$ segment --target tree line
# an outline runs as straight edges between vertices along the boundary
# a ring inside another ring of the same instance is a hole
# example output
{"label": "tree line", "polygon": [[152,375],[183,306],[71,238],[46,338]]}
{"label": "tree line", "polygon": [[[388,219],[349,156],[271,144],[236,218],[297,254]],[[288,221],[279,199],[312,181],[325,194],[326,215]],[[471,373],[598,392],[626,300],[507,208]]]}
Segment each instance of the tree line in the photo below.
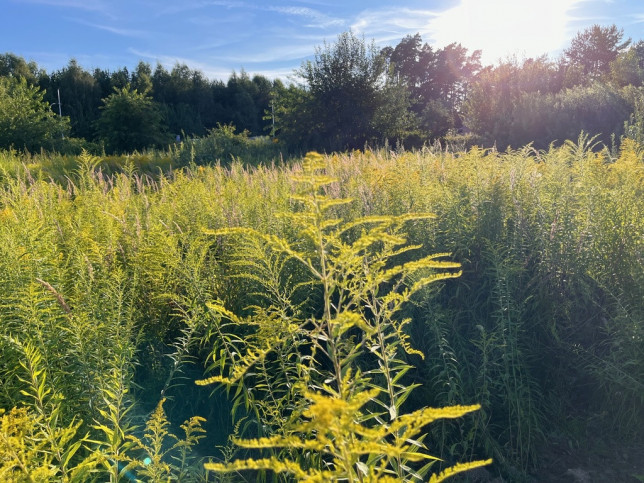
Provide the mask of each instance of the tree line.
{"label": "tree line", "polygon": [[[37,65],[13,54],[8,53],[0,56],[0,78],[4,78],[4,90],[30,92],[36,97],[36,90],[40,93],[40,117],[52,117],[49,111],[62,114],[67,121],[52,131],[63,130],[68,136],[95,142],[103,142],[108,150],[125,151],[163,144],[174,140],[177,135],[201,136],[219,124],[234,124],[238,129],[258,135],[263,133],[265,122],[263,118],[274,82],[260,75],[250,77],[244,70],[239,74],[233,73],[227,82],[209,80],[200,72],[180,63],[169,71],[160,64],[153,70],[149,64],[140,61],[133,73],[125,67],[112,72],[97,68],[90,73],[72,59],[66,67],[52,73],[39,69]],[[48,140],[35,136],[32,142],[20,143],[6,137],[0,139],[1,148],[11,144],[18,148],[32,149]],[[0,100],[3,91],[0,85]]]}
{"label": "tree line", "polygon": [[581,131],[599,135],[606,145],[625,133],[641,132],[644,73],[644,41],[632,42],[616,26],[593,26],[577,34],[559,58],[508,59],[490,67],[481,65],[481,51],[470,52],[457,42],[438,49],[423,41],[420,34],[407,36],[395,46],[382,49],[349,31],[316,49],[314,57],[294,72],[294,82],[288,84],[262,76],[233,73],[227,81],[207,79],[203,73],[180,63],[169,70],[159,64],[154,68],[143,61],[131,72],[125,67],[112,72],[98,68],[88,72],[73,59],[64,68],[50,73],[12,53],[0,54],[0,148],[63,150],[80,146],[99,146],[107,152],[124,152],[167,144],[185,136],[205,136],[218,126],[229,125],[252,136],[269,135],[282,142],[286,150],[301,151],[313,149],[331,151],[361,148],[366,144],[401,143],[409,148],[445,139],[504,148],[532,143],[539,148],[577,137]]}

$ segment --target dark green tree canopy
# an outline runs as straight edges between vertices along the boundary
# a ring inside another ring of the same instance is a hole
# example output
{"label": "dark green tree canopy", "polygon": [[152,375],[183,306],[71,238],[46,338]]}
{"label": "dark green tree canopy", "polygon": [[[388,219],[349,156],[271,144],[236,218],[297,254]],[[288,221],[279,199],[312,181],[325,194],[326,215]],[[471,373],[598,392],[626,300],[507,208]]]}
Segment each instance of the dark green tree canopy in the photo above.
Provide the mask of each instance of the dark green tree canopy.
{"label": "dark green tree canopy", "polygon": [[422,50],[422,39],[419,33],[413,36],[409,35],[402,39],[395,48],[391,48],[383,49],[382,53],[388,60],[393,74],[397,77],[406,81],[410,86],[414,87],[418,85],[422,74],[419,64]]}
{"label": "dark green tree canopy", "polygon": [[334,150],[363,147],[365,142],[374,135],[372,121],[380,101],[379,91],[384,85],[384,60],[373,44],[367,45],[364,40],[357,37],[351,32],[343,32],[334,44],[325,43],[323,47],[317,49],[314,60],[306,62],[297,73],[304,81],[310,96],[309,101],[311,105],[308,110],[314,117],[312,121],[323,148]]}
{"label": "dark green tree canopy", "polygon": [[100,117],[96,123],[98,137],[104,141],[107,150],[111,152],[130,152],[153,146],[157,146],[169,140],[158,105],[152,99],[127,85],[121,89],[115,88],[113,93],[108,97],[104,99]]}
{"label": "dark green tree canopy", "polygon": [[585,74],[593,78],[596,78],[603,74],[607,74],[610,70],[610,64],[617,58],[618,54],[626,49],[630,45],[631,39],[623,41],[624,34],[622,29],[618,29],[615,25],[604,27],[596,24],[577,34],[573,39],[569,48],[564,51],[565,56],[572,66],[578,65],[582,67]]}
{"label": "dark green tree canopy", "polygon": [[140,60],[135,70],[132,74],[132,81],[131,83],[132,87],[142,94],[146,95],[150,95],[153,89],[152,80],[152,71],[150,65]]}
{"label": "dark green tree canopy", "polygon": [[52,150],[57,148],[61,143],[63,138],[69,131],[69,118],[61,118],[50,109],[50,105],[44,99],[44,92],[37,87],[29,85],[24,77],[0,77],[0,149],[7,149],[11,147],[33,151],[43,148]]}
{"label": "dark green tree canopy", "polygon": [[101,87],[94,76],[79,65],[73,58],[66,67],[53,73],[47,87],[49,103],[57,103],[57,92],[60,90],[62,115],[69,116],[71,124],[71,133],[75,137],[91,139],[93,134],[92,125],[98,117],[99,113],[98,109],[101,104],[102,92]]}
{"label": "dark green tree canopy", "polygon": [[381,53],[386,60],[390,74],[398,81],[402,82],[406,85],[410,98],[410,107],[417,118],[421,132],[425,138],[444,136],[450,128],[461,127],[460,110],[470,82],[481,68],[480,61],[481,51],[476,51],[471,54],[459,44],[453,43],[435,51],[429,44],[423,44],[420,34],[405,37],[396,47],[383,49]]}

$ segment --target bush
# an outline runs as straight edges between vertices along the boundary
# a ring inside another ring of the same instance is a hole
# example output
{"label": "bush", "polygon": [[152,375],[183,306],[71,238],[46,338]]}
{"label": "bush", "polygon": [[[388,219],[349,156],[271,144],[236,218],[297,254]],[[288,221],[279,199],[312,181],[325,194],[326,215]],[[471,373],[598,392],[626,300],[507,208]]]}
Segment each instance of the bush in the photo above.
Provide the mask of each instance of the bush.
{"label": "bush", "polygon": [[187,166],[193,164],[200,165],[216,163],[227,165],[236,159],[250,165],[267,164],[281,159],[283,146],[269,137],[249,137],[247,130],[237,134],[234,125],[220,125],[216,128],[210,130],[205,137],[195,138],[189,138],[177,145],[171,147],[172,156],[177,162],[177,166]]}

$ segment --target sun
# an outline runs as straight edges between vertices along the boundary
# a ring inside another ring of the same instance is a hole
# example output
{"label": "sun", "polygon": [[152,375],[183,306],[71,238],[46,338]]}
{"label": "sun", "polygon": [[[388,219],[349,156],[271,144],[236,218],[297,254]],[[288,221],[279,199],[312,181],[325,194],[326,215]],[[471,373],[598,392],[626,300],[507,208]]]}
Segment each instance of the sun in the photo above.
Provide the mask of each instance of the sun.
{"label": "sun", "polygon": [[566,46],[569,36],[570,14],[572,9],[585,0],[461,0],[458,5],[440,14],[431,21],[429,30],[435,44],[443,46],[453,42],[459,42],[470,50],[482,50],[482,59],[484,64],[491,64],[515,55],[520,58],[537,56],[556,51]]}

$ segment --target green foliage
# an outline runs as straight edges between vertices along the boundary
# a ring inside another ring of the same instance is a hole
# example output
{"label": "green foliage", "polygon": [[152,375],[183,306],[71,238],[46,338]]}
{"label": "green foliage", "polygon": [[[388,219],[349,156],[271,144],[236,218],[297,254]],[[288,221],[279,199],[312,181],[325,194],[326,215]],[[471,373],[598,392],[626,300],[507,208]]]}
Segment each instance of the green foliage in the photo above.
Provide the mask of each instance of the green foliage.
{"label": "green foliage", "polygon": [[22,394],[28,398],[27,406],[19,409],[14,407],[9,414],[2,416],[0,454],[0,473],[5,481],[48,481],[52,479],[79,481],[86,479],[95,467],[95,457],[91,454],[83,460],[74,461],[74,457],[83,443],[87,442],[87,437],[77,437],[77,431],[80,425],[73,420],[67,425],[62,424],[62,395],[52,390],[52,384],[48,382],[41,355],[37,348],[30,343],[24,344],[14,339],[9,338],[8,342],[16,347],[24,358],[20,363],[22,371],[17,377],[23,385]]}
{"label": "green foliage", "polygon": [[47,91],[46,98],[56,112],[62,112],[65,116],[69,117],[72,137],[83,138],[89,141],[94,139],[94,123],[98,118],[100,114],[101,99],[110,93],[103,91],[97,78],[82,68],[75,59],[71,59],[67,66],[55,72],[48,78],[41,78],[40,86]]}
{"label": "green foliage", "polygon": [[[475,132],[483,134],[486,143],[490,144],[495,143],[499,149],[506,149],[510,144],[517,145],[533,144],[540,149],[546,148],[552,143],[560,144],[569,139],[575,139],[581,131],[600,136],[605,145],[611,145],[611,136],[620,136],[623,131],[623,124],[635,107],[628,89],[619,89],[609,84],[593,83],[586,86],[577,86],[554,93],[544,93],[540,91],[521,91],[518,87],[510,84],[492,87],[482,80],[474,88],[466,103],[466,114],[467,122]],[[491,78],[503,73],[495,73]]]}
{"label": "green foliage", "polygon": [[[432,255],[403,263],[394,261],[421,247],[406,244],[402,225],[434,216],[409,213],[400,217],[372,216],[345,222],[334,214],[351,200],[331,197],[325,193],[336,180],[324,174],[322,156],[310,152],[304,160],[302,172],[293,178],[300,187],[292,198],[301,208],[286,215],[298,233],[296,246],[285,239],[249,229],[228,229],[208,232],[213,235],[242,236],[235,266],[241,268],[240,276],[265,286],[265,292],[274,303],[265,308],[258,307],[244,320],[218,303],[209,306],[224,319],[217,324],[217,338],[209,357],[218,374],[197,384],[224,383],[245,400],[246,407],[260,418],[259,425],[269,436],[255,440],[236,442],[245,448],[283,448],[291,455],[233,461],[228,464],[206,464],[206,469],[222,472],[250,469],[292,473],[299,480],[376,480],[386,477],[396,482],[422,479],[436,458],[423,453],[421,429],[440,417],[459,417],[479,406],[424,409],[402,415],[401,407],[415,386],[403,383],[403,376],[412,367],[402,359],[404,355],[423,355],[411,347],[403,328],[411,321],[398,316],[406,303],[429,283],[459,276],[456,263],[437,260],[446,254]],[[293,287],[283,270],[297,271],[298,265],[306,275]],[[295,294],[304,287],[312,295],[296,304]],[[462,471],[491,463],[486,461],[463,466]],[[413,462],[430,461],[421,468],[413,469]],[[262,251],[247,249],[256,243],[265,247]],[[239,333],[243,325],[252,328]],[[372,408],[364,411],[367,402]]]}
{"label": "green foliage", "polygon": [[420,34],[405,37],[395,48],[384,48],[382,54],[388,62],[393,77],[406,86],[410,100],[411,112],[419,118],[420,128],[419,138],[425,141],[444,137],[451,128],[462,128],[460,117],[462,104],[466,97],[469,83],[481,68],[480,61],[481,51],[476,51],[469,55],[466,49],[459,44],[454,43],[435,50],[426,43],[422,44]]}
{"label": "green foliage", "polygon": [[103,100],[102,113],[96,124],[99,139],[103,141],[108,151],[120,153],[140,150],[152,146],[157,146],[169,140],[166,131],[161,114],[158,107],[150,97],[131,88],[129,84],[121,89],[115,88],[114,92]]}
{"label": "green foliage", "polygon": [[[455,132],[469,146],[475,142],[502,149],[531,143],[540,150],[577,136],[581,130],[603,136],[602,141],[608,146],[612,135],[619,140],[623,124],[636,109],[622,89],[640,86],[644,73],[644,44],[623,39],[623,31],[614,26],[593,25],[575,36],[558,60],[544,56],[522,60],[512,59],[482,68],[480,50],[471,52],[456,42],[437,49],[422,41],[420,34],[406,36],[397,45],[380,49],[349,32],[341,33],[335,42],[318,48],[314,60],[303,64],[293,75],[300,82],[285,87],[281,80],[272,81],[260,75],[233,72],[228,81],[209,81],[203,73],[178,63],[169,71],[159,64],[154,68],[142,61],[131,74],[126,67],[112,72],[97,68],[89,73],[72,58],[67,66],[50,74],[14,54],[0,55],[0,77],[13,81],[19,79],[44,90],[44,103],[58,108],[68,119],[60,129],[61,138],[71,128],[72,141],[57,142],[54,135],[43,141],[38,134],[14,129],[1,144],[22,149],[44,149],[78,155],[83,148],[95,154],[137,151],[151,146],[162,147],[176,139],[196,141],[203,136],[207,161],[238,155],[237,150],[223,151],[211,145],[212,132],[231,124],[255,138],[270,131],[272,138],[279,137],[281,152],[300,154],[310,149],[329,151],[391,145],[419,148],[427,144],[452,140]],[[275,157],[269,143],[263,141],[242,153],[253,159],[257,150]],[[192,148],[181,154],[182,162],[192,157]],[[260,157],[248,161],[259,165]],[[105,108],[116,111],[108,116]],[[110,106],[102,105],[109,98]]]}
{"label": "green foliage", "polygon": [[[106,178],[97,170],[98,160],[86,154],[81,157],[81,167],[66,187],[23,177],[5,179],[2,192],[3,221],[0,233],[3,243],[0,278],[7,291],[2,301],[2,315],[0,376],[3,381],[0,397],[0,407],[7,409],[25,407],[35,425],[9,431],[26,431],[34,437],[25,450],[33,459],[25,469],[47,467],[53,478],[87,481],[86,477],[74,476],[82,470],[90,471],[100,480],[119,481],[138,461],[139,447],[132,438],[136,433],[134,419],[137,390],[156,401],[160,396],[153,384],[140,391],[135,383],[137,375],[136,366],[147,369],[150,361],[136,353],[150,341],[175,351],[177,364],[156,360],[157,372],[148,372],[148,382],[158,380],[171,389],[190,344],[188,332],[175,340],[168,332],[182,322],[163,303],[154,309],[155,302],[169,291],[185,292],[170,280],[158,277],[167,253],[181,259],[176,245],[169,244],[166,228],[160,223],[148,234],[146,182],[132,173]],[[163,454],[184,461],[178,474],[188,473],[187,447],[178,440],[175,449]],[[188,252],[180,266],[177,261],[165,266],[188,273],[194,264]],[[188,424],[187,442],[193,441],[197,430],[194,421]],[[41,196],[33,198],[29,195],[31,189],[40,190]],[[186,290],[184,298],[195,291]]]}
{"label": "green foliage", "polygon": [[21,150],[35,151],[43,148],[51,150],[56,148],[61,143],[64,136],[69,130],[69,120],[65,118],[59,118],[49,107],[48,103],[43,100],[44,93],[35,86],[30,86],[25,78],[11,77],[0,77],[0,148],[7,149],[11,147]]}
{"label": "green foliage", "polygon": [[621,87],[629,86],[638,86],[642,84],[644,80],[644,70],[642,64],[642,49],[644,46],[644,42],[640,41],[634,46],[617,56],[610,66],[611,70],[610,75],[611,82]]}
{"label": "green foliage", "polygon": [[366,45],[365,41],[357,37],[351,32],[346,32],[339,35],[336,43],[318,49],[314,61],[309,61],[302,66],[298,73],[304,80],[311,95],[310,113],[315,116],[315,130],[320,142],[327,143],[323,147],[333,150],[362,147],[372,135],[371,121],[377,108],[379,83],[384,72],[384,65],[374,45]]}
{"label": "green foliage", "polygon": [[271,124],[272,136],[286,143],[291,150],[304,152],[308,147],[320,142],[315,129],[315,113],[312,109],[312,94],[302,87],[292,84],[287,87],[280,85],[273,90],[270,116],[275,122],[275,129]]}
{"label": "green foliage", "polygon": [[[169,481],[173,480],[184,481],[190,477],[195,478],[195,474],[191,475],[188,467],[189,457],[192,450],[204,436],[205,431],[201,428],[201,424],[206,419],[196,416],[183,423],[181,427],[185,433],[185,439],[180,440],[168,431],[169,422],[162,407],[166,399],[162,399],[146,423],[146,430],[142,440],[134,436],[129,436],[135,444],[134,449],[143,451],[146,457],[129,465],[130,469],[140,468],[136,476],[144,477],[149,481]],[[173,457],[179,465],[167,462],[169,456],[177,449],[179,454]],[[169,447],[163,447],[168,438],[176,440],[175,444]]]}
{"label": "green foliage", "polygon": [[618,54],[626,49],[630,43],[630,39],[623,41],[623,30],[619,29],[614,24],[606,28],[596,24],[579,33],[572,39],[570,47],[565,50],[564,54],[567,60],[573,65],[580,65],[583,69],[584,74],[594,79],[603,74],[607,74],[610,70],[611,63],[616,60]]}
{"label": "green foliage", "polygon": [[[205,478],[203,462],[263,461],[261,468],[289,460],[305,471],[341,471],[347,460],[353,471],[388,469],[408,471],[382,456],[339,454],[347,441],[366,446],[374,435],[387,435],[378,443],[406,453],[407,467],[416,472],[433,460],[410,461],[427,454],[440,458],[430,469],[494,457],[489,471],[512,482],[537,477],[543,449],[589,445],[602,433],[604,441],[639,441],[644,396],[643,307],[643,147],[628,136],[612,150],[601,149],[595,136],[585,133],[560,147],[456,151],[437,146],[416,151],[357,151],[318,158],[324,171],[304,172],[302,164],[247,167],[236,159],[227,165],[195,166],[155,173],[154,165],[171,166],[174,154],[152,151],[120,157],[22,155],[13,150],[0,152],[0,338],[1,480],[73,479],[78,468],[80,481],[130,481],[147,468],[145,457],[163,455],[152,471],[191,481]],[[469,406],[475,400],[482,407],[462,418],[443,418],[417,430],[427,451],[388,432],[406,415],[423,420],[425,407]],[[444,268],[420,268],[442,249],[461,263],[463,275],[412,289]],[[323,415],[335,425],[352,428],[328,450],[314,451]],[[227,391],[193,383],[212,376],[232,383]],[[183,462],[183,448],[171,434],[193,443]],[[203,434],[189,420],[204,416]],[[431,223],[412,215],[433,212]],[[184,421],[190,432],[185,438],[179,426]],[[226,441],[251,441],[245,448]],[[296,435],[300,446],[287,447]]]}
{"label": "green foliage", "polygon": [[387,142],[404,142],[417,128],[418,121],[416,116],[410,109],[411,102],[409,97],[409,93],[403,84],[399,82],[389,81],[381,91],[380,95],[386,100],[375,111],[372,123],[374,129],[383,144]]}
{"label": "green foliage", "polygon": [[13,77],[26,79],[31,85],[35,84],[39,71],[37,64],[34,62],[28,62],[23,58],[11,53],[0,54],[0,77]]}
{"label": "green foliage", "polygon": [[229,125],[220,125],[209,131],[206,136],[199,138],[190,138],[185,140],[177,146],[171,147],[171,155],[176,161],[176,166],[187,166],[191,164],[199,165],[217,163],[229,164],[237,158],[250,165],[257,165],[263,163],[269,163],[279,160],[281,155],[282,145],[266,137],[250,138],[248,130],[237,134],[235,125]]}
{"label": "green foliage", "polygon": [[644,142],[644,93],[641,87],[639,88],[631,87],[624,90],[630,103],[634,106],[633,113],[629,116],[628,120],[624,122],[623,137],[629,139],[636,141],[641,146]]}
{"label": "green foliage", "polygon": [[[301,414],[306,419],[295,427],[296,435],[269,437],[252,440],[236,440],[237,444],[245,448],[262,449],[279,447],[319,454],[324,458],[324,465],[320,468],[304,468],[294,461],[274,457],[262,459],[239,460],[228,464],[205,463],[206,470],[223,473],[236,472],[243,470],[271,470],[277,473],[290,473],[299,481],[386,481],[390,482],[423,480],[430,466],[437,458],[418,452],[424,446],[417,439],[423,426],[442,418],[458,418],[471,411],[478,410],[480,406],[454,407],[439,409],[428,408],[400,416],[391,424],[379,424],[372,427],[361,424],[361,420],[369,420],[369,414],[359,410],[378,394],[378,389],[351,395],[349,400],[312,393],[304,394],[310,405]],[[489,464],[491,460],[456,465],[430,477],[429,481],[438,483],[450,476]],[[418,471],[413,471],[406,464],[431,461]],[[406,472],[410,476],[403,477]]]}
{"label": "green foliage", "polygon": [[414,126],[414,120],[408,109],[409,103],[408,94],[401,83],[385,82],[386,75],[384,59],[378,52],[374,44],[368,44],[350,31],[340,34],[334,44],[325,44],[315,52],[315,60],[304,63],[296,75],[304,81],[303,89],[290,88],[279,97],[278,128],[283,129],[287,140],[297,147],[315,148],[321,150],[337,150],[361,148],[368,142],[374,141],[379,142],[391,137],[392,141],[405,137]]}

